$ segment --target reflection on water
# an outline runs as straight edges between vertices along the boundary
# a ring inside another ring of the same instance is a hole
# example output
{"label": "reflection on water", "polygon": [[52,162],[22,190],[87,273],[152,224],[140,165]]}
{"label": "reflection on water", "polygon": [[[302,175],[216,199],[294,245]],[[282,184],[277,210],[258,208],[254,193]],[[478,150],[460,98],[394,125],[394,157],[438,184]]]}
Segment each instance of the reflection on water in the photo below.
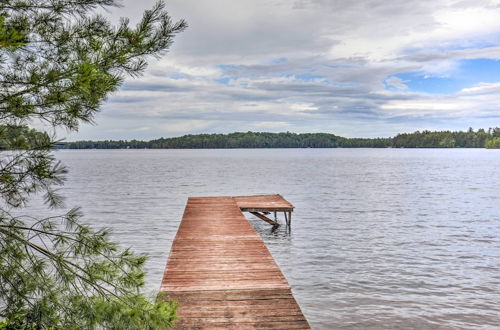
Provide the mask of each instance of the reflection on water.
{"label": "reflection on water", "polygon": [[115,236],[121,243],[149,256],[147,285],[148,293],[158,289],[172,239],[176,232],[188,196],[243,195],[279,192],[296,206],[292,221],[292,231],[289,235],[283,226],[273,232],[268,224],[250,216],[250,219],[265,241],[293,288],[295,295],[312,326],[318,329],[336,328],[357,329],[375,328],[408,329],[491,329],[500,327],[500,174],[500,152],[495,150],[292,149],[282,150],[112,150],[57,151],[57,155],[71,170],[65,190],[68,206],[81,205],[90,224],[112,227]]}

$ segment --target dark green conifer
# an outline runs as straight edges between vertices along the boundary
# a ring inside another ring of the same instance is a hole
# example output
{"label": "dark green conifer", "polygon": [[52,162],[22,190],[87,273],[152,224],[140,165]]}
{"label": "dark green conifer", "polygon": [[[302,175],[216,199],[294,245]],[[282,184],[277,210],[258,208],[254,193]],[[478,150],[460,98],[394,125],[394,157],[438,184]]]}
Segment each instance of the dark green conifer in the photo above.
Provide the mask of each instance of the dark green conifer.
{"label": "dark green conifer", "polygon": [[149,301],[139,291],[144,282],[143,266],[145,258],[121,249],[111,241],[106,229],[94,231],[80,222],[81,212],[76,208],[60,216],[44,218],[30,212],[29,201],[36,194],[42,194],[49,208],[61,207],[61,198],[55,189],[63,183],[66,170],[51,154],[56,138],[25,127],[32,122],[42,122],[53,128],[76,130],[81,122],[91,122],[108,95],[117,90],[126,76],[136,76],[143,71],[150,56],[160,56],[169,48],[175,34],[187,27],[184,21],[172,22],[161,1],[150,10],[145,11],[141,21],[133,28],[125,18],[116,26],[94,11],[99,7],[110,7],[118,5],[114,0],[0,0],[0,267],[0,328],[17,329],[63,328],[86,329],[100,328],[133,329],[161,328],[171,325],[175,317],[175,302]]}

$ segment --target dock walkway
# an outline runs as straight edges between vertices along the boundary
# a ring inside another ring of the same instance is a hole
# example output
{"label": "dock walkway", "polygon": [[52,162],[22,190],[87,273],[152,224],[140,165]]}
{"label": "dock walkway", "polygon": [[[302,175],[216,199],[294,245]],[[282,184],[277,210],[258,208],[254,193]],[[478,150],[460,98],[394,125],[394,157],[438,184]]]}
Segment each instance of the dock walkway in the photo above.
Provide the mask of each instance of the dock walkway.
{"label": "dock walkway", "polygon": [[274,205],[274,211],[286,211],[291,213],[293,206],[278,195],[270,195],[268,199],[261,196],[219,197],[193,197],[189,198],[177,233],[173,243],[160,289],[170,298],[180,302],[176,327],[180,329],[221,328],[246,329],[262,328],[269,329],[310,329],[309,325],[293,296],[289,285],[261,238],[244,216],[242,210],[253,209],[248,212],[265,212]]}

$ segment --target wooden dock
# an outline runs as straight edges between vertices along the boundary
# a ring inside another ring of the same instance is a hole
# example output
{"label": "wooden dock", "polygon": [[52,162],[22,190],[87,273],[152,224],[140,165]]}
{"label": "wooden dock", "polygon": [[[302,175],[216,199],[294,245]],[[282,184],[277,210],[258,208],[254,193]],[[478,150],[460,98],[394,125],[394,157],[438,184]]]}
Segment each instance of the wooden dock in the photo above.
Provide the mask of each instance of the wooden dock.
{"label": "wooden dock", "polygon": [[189,198],[176,236],[173,243],[160,289],[169,298],[179,301],[178,317],[176,329],[214,329],[218,328],[241,329],[310,329],[307,321],[293,296],[289,285],[261,238],[244,216],[242,210],[254,213],[275,212],[293,212],[293,206],[279,195],[259,196],[218,197],[193,197]]}

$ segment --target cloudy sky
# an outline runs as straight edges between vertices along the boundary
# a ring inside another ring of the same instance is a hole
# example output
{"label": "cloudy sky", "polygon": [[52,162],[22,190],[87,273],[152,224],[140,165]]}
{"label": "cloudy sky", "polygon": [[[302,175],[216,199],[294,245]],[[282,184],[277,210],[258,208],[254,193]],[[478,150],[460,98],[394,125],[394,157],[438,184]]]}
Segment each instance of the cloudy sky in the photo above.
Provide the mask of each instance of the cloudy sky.
{"label": "cloudy sky", "polygon": [[[398,133],[426,129],[432,130],[500,127],[500,1],[472,0],[352,0],[169,0],[166,7],[175,20],[185,18],[190,28],[177,36],[170,52],[161,59],[152,61],[141,79],[130,79],[109,99],[96,119],[97,126],[82,126],[79,133],[69,135],[68,140],[89,139],[148,139],[196,133],[225,133],[237,131],[300,132],[327,132],[350,137],[392,136]],[[142,11],[152,6],[155,0],[123,0],[123,8],[113,9],[107,14],[114,19],[124,15],[136,22]]]}

